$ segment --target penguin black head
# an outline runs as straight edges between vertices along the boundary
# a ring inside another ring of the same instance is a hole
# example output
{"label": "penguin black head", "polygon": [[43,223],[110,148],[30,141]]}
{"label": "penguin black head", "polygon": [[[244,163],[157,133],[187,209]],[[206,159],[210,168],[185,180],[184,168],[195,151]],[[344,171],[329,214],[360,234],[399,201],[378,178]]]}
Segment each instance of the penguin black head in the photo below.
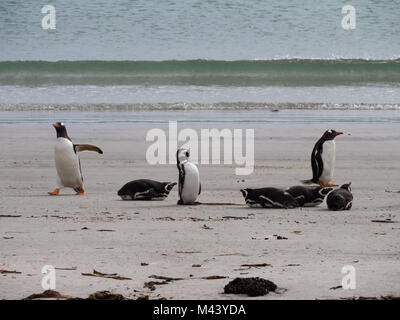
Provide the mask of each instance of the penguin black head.
{"label": "penguin black head", "polygon": [[190,156],[190,151],[189,149],[181,148],[179,150],[178,148],[177,155],[177,159],[178,163],[179,163],[185,160],[189,160],[188,159]]}
{"label": "penguin black head", "polygon": [[331,187],[319,187],[318,190],[319,195],[322,195],[320,196],[325,197],[328,193],[332,191],[334,189]]}
{"label": "penguin black head", "polygon": [[345,184],[341,185],[341,187],[339,188],[344,189],[348,191],[351,192],[351,182],[347,183],[349,184]]}
{"label": "penguin black head", "polygon": [[53,124],[53,126],[56,130],[57,136],[57,138],[61,138],[59,137],[65,138],[69,140],[71,140],[68,135],[67,132],[66,128],[64,124],[60,122],[56,122],[58,123]]}
{"label": "penguin black head", "polygon": [[165,184],[164,188],[167,193],[169,193],[177,183],[175,182],[165,182],[167,183],[163,183]]}
{"label": "penguin black head", "polygon": [[324,141],[332,140],[337,136],[343,134],[343,132],[339,132],[332,129],[326,131],[325,132],[322,137]]}
{"label": "penguin black head", "polygon": [[246,200],[248,196],[249,192],[249,189],[240,189],[240,191],[245,199]]}

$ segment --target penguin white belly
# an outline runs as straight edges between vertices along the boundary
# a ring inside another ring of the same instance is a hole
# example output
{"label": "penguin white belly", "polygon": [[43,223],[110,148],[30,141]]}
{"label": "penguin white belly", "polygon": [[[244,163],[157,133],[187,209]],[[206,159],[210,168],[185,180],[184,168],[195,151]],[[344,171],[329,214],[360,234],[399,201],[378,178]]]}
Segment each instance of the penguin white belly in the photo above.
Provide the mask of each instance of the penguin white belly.
{"label": "penguin white belly", "polygon": [[60,187],[69,187],[74,188],[81,187],[83,182],[80,167],[78,155],[74,151],[73,145],[71,141],[67,139],[63,138],[58,138],[55,147],[55,163],[59,179]]}
{"label": "penguin white belly", "polygon": [[183,164],[185,174],[183,188],[181,192],[181,196],[184,203],[192,203],[196,201],[198,197],[199,191],[200,180],[199,177],[199,172],[197,166],[189,162],[187,162]]}
{"label": "penguin white belly", "polygon": [[323,171],[320,178],[320,181],[327,183],[331,182],[333,178],[334,169],[335,161],[335,156],[336,148],[335,143],[332,139],[331,141],[327,141],[323,144],[323,148],[321,156],[322,157],[323,165]]}

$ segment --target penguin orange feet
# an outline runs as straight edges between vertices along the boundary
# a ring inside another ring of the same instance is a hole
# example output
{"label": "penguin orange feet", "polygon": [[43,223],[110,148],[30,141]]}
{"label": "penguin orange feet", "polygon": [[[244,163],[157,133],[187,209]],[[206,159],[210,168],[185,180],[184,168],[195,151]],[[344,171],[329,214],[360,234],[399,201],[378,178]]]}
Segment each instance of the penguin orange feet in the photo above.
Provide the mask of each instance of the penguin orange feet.
{"label": "penguin orange feet", "polygon": [[56,188],[54,191],[50,192],[47,193],[52,196],[56,196],[60,194],[59,193],[60,189]]}
{"label": "penguin orange feet", "polygon": [[321,181],[319,181],[320,186],[323,187],[336,187],[339,185],[335,184],[331,183],[332,182],[325,183]]}
{"label": "penguin orange feet", "polygon": [[82,187],[79,191],[79,192],[76,193],[76,195],[85,195],[85,191]]}

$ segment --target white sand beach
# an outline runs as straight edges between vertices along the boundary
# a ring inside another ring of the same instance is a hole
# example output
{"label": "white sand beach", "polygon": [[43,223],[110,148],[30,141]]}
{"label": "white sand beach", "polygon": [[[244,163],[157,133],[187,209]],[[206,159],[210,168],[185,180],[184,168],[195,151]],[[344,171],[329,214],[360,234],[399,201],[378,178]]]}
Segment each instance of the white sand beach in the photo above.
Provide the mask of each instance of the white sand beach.
{"label": "white sand beach", "polygon": [[[236,277],[263,277],[288,290],[280,294],[272,293],[256,299],[334,299],[364,296],[375,297],[400,294],[400,134],[397,124],[312,124],[307,125],[273,124],[255,126],[255,172],[248,176],[235,176],[234,165],[199,165],[202,184],[201,202],[237,203],[242,205],[221,205],[177,206],[178,195],[176,186],[165,201],[144,202],[120,201],[117,190],[128,181],[141,178],[149,178],[161,181],[177,181],[177,165],[148,166],[144,154],[150,143],[145,141],[146,132],[157,124],[67,123],[69,134],[75,143],[91,143],[103,148],[104,155],[85,152],[80,155],[86,191],[86,196],[75,196],[73,190],[63,190],[59,197],[51,197],[46,192],[54,190],[56,177],[53,155],[55,132],[50,123],[4,124],[0,125],[0,269],[21,272],[0,274],[0,299],[21,299],[31,294],[43,292],[41,268],[45,265],[75,270],[56,270],[56,290],[62,294],[84,298],[97,290],[109,290],[133,299],[147,294],[152,299],[251,299],[245,296],[223,294],[223,287]],[[352,210],[340,212],[327,211],[325,202],[318,207],[287,210],[252,209],[246,207],[239,189],[245,187],[285,187],[300,184],[299,180],[311,178],[310,153],[315,141],[331,126],[346,133],[337,138],[337,156],[334,182],[340,184],[352,181],[354,201]],[[341,285],[343,275],[341,271],[346,264],[356,268],[356,290],[330,289]],[[153,291],[143,286],[152,275],[182,278],[156,287]],[[119,280],[81,275],[94,270],[105,273],[117,273],[132,280]],[[242,264],[271,264],[264,267],[242,267]],[[213,275],[229,277],[216,280],[201,279]],[[229,128],[246,128],[241,124],[222,124]],[[394,223],[378,223],[371,220],[386,220]]]}

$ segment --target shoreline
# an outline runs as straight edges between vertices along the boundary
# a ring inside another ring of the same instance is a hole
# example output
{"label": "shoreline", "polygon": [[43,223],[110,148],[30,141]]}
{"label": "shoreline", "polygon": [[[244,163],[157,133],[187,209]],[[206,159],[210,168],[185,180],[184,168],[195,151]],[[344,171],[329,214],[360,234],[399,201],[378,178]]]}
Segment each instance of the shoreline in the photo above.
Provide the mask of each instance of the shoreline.
{"label": "shoreline", "polygon": [[352,111],[356,110],[363,111],[389,111],[400,110],[400,103],[344,103],[302,102],[297,103],[289,102],[285,103],[257,102],[230,102],[200,103],[192,102],[188,103],[184,102],[175,102],[169,103],[165,102],[155,103],[148,102],[138,103],[0,103],[0,112],[16,112],[41,111],[100,112],[104,111],[125,112],[158,111],[162,112],[187,111],[200,111],[204,110],[223,111],[276,111],[293,110],[326,111],[333,110]]}

